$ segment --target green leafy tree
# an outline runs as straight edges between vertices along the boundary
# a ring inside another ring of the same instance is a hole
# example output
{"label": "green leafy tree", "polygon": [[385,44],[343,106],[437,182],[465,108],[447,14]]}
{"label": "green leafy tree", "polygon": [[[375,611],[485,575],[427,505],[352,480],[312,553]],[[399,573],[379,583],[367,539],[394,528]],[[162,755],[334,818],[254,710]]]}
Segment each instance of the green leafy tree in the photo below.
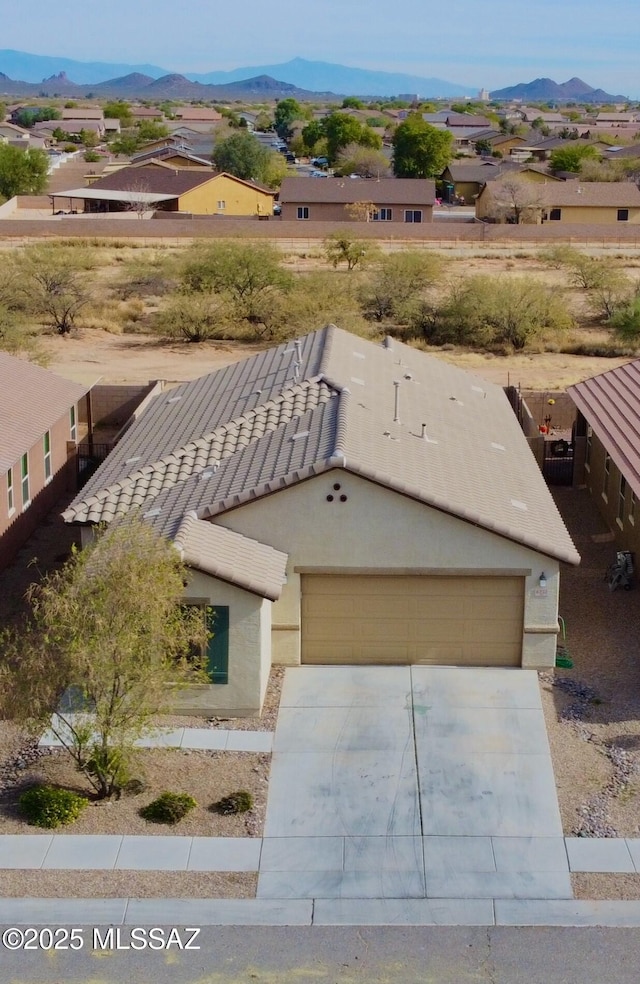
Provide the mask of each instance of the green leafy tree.
{"label": "green leafy tree", "polygon": [[129,130],[121,133],[111,144],[111,148],[115,154],[131,157],[140,149],[142,142],[137,130]]}
{"label": "green leafy tree", "polygon": [[274,120],[266,111],[261,111],[256,117],[254,127],[259,132],[266,132],[273,128]]}
{"label": "green leafy tree", "polygon": [[344,262],[347,266],[348,271],[352,271],[358,266],[363,267],[378,255],[378,246],[371,241],[348,235],[339,231],[332,234],[325,240],[324,247],[325,256],[334,268]]}
{"label": "green leafy tree", "polygon": [[303,129],[301,133],[301,138],[305,147],[309,153],[314,153],[320,141],[324,140],[324,131],[320,121],[312,120]]}
{"label": "green leafy tree", "polygon": [[236,133],[226,138],[218,140],[214,147],[212,158],[217,169],[222,172],[226,172],[244,180],[262,181],[269,157],[269,151],[259,143],[253,135],[245,131]]}
{"label": "green leafy tree", "polygon": [[130,104],[121,100],[107,102],[103,107],[104,117],[110,119],[119,119],[122,127],[126,128],[133,125],[133,118]]}
{"label": "green leafy tree", "polygon": [[35,149],[22,150],[8,144],[0,144],[0,196],[9,199],[17,195],[37,195],[45,191],[47,185],[49,161],[47,154],[43,151]]}
{"label": "green leafy tree", "polygon": [[17,125],[26,128],[32,128],[35,123],[61,119],[62,115],[60,111],[54,107],[41,107],[31,106],[20,109],[13,117]]}
{"label": "green leafy tree", "polygon": [[139,140],[142,142],[148,142],[164,138],[169,135],[169,130],[166,124],[151,120],[142,120],[137,126]]}
{"label": "green leafy tree", "polygon": [[343,99],[341,108],[345,109],[349,108],[353,109],[360,110],[364,108],[364,104],[361,100],[354,96],[348,96]]}
{"label": "green leafy tree", "polygon": [[575,145],[567,147],[559,147],[551,153],[549,160],[549,167],[552,173],[563,172],[576,173],[580,173],[581,167],[584,161],[596,159],[598,156],[596,149],[590,145]]}
{"label": "green leafy tree", "polygon": [[180,607],[187,572],[172,544],[157,535],[143,520],[133,514],[120,523],[100,533],[92,545],[75,553],[60,571],[49,574],[29,589],[30,614],[22,627],[4,633],[0,671],[2,714],[42,727],[56,711],[52,729],[100,799],[117,794],[130,775],[135,741],[151,730],[153,716],[167,709],[171,695],[170,685],[195,678],[187,657],[194,645],[203,645],[207,635],[201,610]]}
{"label": "green leafy tree", "polygon": [[322,122],[322,127],[327,144],[327,154],[330,164],[334,163],[343,149],[351,144],[355,144],[379,150],[382,146],[382,138],[369,127],[363,124],[356,118],[344,113],[335,112],[330,114]]}
{"label": "green leafy tree", "polygon": [[419,113],[411,113],[396,129],[392,138],[393,150],[393,169],[396,177],[411,178],[429,178],[439,176],[453,156],[452,145],[453,137],[449,131],[437,129],[426,122]]}
{"label": "green leafy tree", "polygon": [[275,130],[280,137],[285,140],[291,136],[292,130],[292,125],[295,120],[304,119],[305,113],[298,101],[293,98],[287,98],[277,102],[274,113],[273,125]]}

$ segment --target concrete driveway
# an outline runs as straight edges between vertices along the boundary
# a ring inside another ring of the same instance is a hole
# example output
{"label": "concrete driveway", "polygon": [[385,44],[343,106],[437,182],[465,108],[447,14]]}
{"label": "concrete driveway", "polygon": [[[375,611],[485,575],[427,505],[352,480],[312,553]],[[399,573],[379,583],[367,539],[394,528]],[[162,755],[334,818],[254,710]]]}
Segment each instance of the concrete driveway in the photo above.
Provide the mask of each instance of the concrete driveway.
{"label": "concrete driveway", "polygon": [[287,669],[276,732],[258,890],[260,898],[571,898],[571,890],[554,779],[536,675],[533,671],[442,667],[324,667]]}

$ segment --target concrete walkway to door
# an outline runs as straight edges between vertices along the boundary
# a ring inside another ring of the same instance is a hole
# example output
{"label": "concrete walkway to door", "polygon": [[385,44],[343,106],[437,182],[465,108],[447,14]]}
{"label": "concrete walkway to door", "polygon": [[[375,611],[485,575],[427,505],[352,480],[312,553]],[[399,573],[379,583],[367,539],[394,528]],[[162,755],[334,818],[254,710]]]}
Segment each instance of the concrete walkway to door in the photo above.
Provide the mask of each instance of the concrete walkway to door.
{"label": "concrete walkway to door", "polygon": [[488,668],[323,666],[287,669],[275,739],[258,889],[260,898],[371,899],[568,899],[573,897],[536,672]]}

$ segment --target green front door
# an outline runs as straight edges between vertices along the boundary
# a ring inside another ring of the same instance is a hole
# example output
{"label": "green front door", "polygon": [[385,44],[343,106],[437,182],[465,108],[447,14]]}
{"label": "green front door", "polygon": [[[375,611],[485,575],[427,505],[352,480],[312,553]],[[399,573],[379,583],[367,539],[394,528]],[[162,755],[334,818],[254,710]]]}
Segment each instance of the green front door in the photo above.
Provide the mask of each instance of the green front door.
{"label": "green front door", "polygon": [[228,684],[229,626],[229,606],[216,606],[207,608],[207,627],[211,636],[207,644],[207,671],[214,684]]}

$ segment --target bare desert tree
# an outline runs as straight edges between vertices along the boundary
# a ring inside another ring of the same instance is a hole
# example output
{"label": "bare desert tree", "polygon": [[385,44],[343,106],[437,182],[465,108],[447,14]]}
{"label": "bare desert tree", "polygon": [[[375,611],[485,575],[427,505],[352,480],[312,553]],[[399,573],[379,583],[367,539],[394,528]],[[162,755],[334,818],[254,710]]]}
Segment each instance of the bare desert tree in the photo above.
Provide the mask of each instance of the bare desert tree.
{"label": "bare desert tree", "polygon": [[489,217],[497,220],[514,224],[533,223],[537,222],[545,206],[545,193],[543,184],[527,178],[520,174],[506,174],[487,185],[487,192],[489,196]]}

